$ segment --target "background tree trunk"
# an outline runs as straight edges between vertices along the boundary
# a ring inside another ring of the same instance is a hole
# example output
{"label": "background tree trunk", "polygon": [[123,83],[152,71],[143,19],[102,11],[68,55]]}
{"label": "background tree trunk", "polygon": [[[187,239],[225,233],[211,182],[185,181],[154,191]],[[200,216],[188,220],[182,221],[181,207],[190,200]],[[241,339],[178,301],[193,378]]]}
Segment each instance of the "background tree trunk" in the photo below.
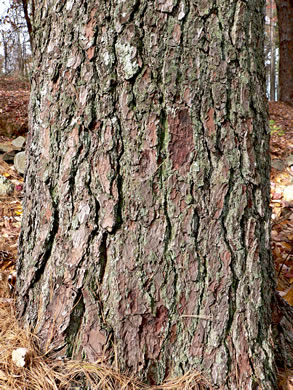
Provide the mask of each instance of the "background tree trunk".
{"label": "background tree trunk", "polygon": [[35,14],[35,60],[30,107],[31,130],[28,142],[25,203],[20,245],[17,294],[20,319],[35,329],[44,350],[94,360],[102,355],[111,356],[116,345],[122,369],[139,376],[149,383],[160,383],[168,376],[180,375],[191,369],[203,370],[216,388],[230,389],[276,389],[271,339],[271,295],[274,284],[269,238],[269,151],[263,56],[263,1],[234,2],[222,0],[220,5],[202,0],[197,2],[181,1],[66,1],[52,0],[48,3],[37,0]]}
{"label": "background tree trunk", "polygon": [[270,62],[270,100],[275,102],[276,98],[276,54],[275,56],[276,48],[276,37],[275,30],[276,28],[274,18],[275,20],[274,10],[275,12],[274,1],[275,0],[270,0],[270,47],[271,51]]}
{"label": "background tree trunk", "polygon": [[293,0],[276,0],[277,10],[278,14],[279,28],[279,49],[280,53],[279,72],[279,83],[280,95],[279,99],[284,102],[293,105],[293,36]]}
{"label": "background tree trunk", "polygon": [[28,0],[22,0],[22,4],[23,10],[28,32],[30,41],[30,47],[33,52],[33,25],[32,23],[34,19],[34,11],[35,13],[34,6],[34,0],[31,0],[30,4],[30,8],[31,12],[29,14],[28,5]]}
{"label": "background tree trunk", "polygon": [[6,32],[2,30],[1,32],[2,40],[3,49],[4,55],[4,73],[7,74],[9,72],[8,67],[8,55],[7,38],[7,34]]}

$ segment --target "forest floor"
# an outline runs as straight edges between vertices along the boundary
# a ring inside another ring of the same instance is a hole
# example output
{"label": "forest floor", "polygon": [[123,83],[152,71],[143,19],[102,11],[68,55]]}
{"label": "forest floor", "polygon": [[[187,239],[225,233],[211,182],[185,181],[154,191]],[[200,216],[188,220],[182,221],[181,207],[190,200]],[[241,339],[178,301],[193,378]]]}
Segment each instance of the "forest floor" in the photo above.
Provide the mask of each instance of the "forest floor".
{"label": "forest floor", "polygon": [[[281,102],[269,102],[271,137],[271,190],[272,230],[271,243],[277,278],[277,288],[279,294],[293,307],[293,108]],[[14,185],[14,191],[4,196],[0,196],[0,330],[0,351],[2,355],[3,338],[14,338],[3,333],[4,326],[3,322],[8,321],[8,326],[13,319],[13,309],[11,305],[12,300],[7,289],[13,289],[14,278],[14,269],[17,256],[17,242],[21,224],[23,177],[17,173],[13,164],[3,161],[0,154],[0,175],[8,179]],[[27,128],[27,109],[29,97],[29,89],[27,83],[11,78],[1,77],[0,82],[0,144],[7,144],[20,135],[26,136]],[[28,343],[32,343],[25,335],[24,330],[19,329],[17,338],[7,350],[5,368],[3,366],[3,355],[0,364],[0,389],[56,389],[43,383],[37,384],[31,387],[23,387],[17,378],[22,375],[17,367],[12,369],[11,354],[14,347],[21,346],[19,335],[23,333],[23,337]],[[280,382],[280,390],[293,390],[293,376],[283,375]],[[14,370],[14,383],[7,379],[7,370]],[[43,366],[38,366],[39,374],[48,375],[48,366],[45,371]],[[4,310],[7,303],[11,303],[9,309]],[[135,385],[126,388],[143,388]],[[7,313],[11,313],[12,319],[7,318]],[[75,367],[77,375],[81,372]],[[65,383],[68,379],[64,373]],[[170,389],[173,387],[168,386],[163,388]],[[182,388],[176,384],[176,389]],[[59,383],[62,382],[60,374]],[[1,280],[7,285],[1,284]],[[63,388],[60,384],[57,388]],[[85,371],[84,366],[81,371]]]}
{"label": "forest floor", "polygon": [[277,276],[277,289],[282,297],[293,307],[293,108],[281,102],[270,102],[269,107],[270,116],[271,138],[271,197],[272,219],[272,227],[271,240],[272,250]]}

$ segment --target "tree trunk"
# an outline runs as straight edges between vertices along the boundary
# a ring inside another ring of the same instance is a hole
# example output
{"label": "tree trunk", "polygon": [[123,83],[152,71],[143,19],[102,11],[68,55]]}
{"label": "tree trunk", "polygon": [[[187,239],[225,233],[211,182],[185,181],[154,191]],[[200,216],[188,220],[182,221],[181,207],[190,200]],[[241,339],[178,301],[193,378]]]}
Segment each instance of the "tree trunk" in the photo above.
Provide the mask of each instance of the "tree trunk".
{"label": "tree trunk", "polygon": [[276,40],[275,33],[275,28],[274,13],[275,10],[274,5],[274,1],[270,0],[270,48],[271,52],[270,65],[270,98],[271,102],[276,100],[275,94],[276,90],[275,86],[276,84],[276,71],[275,60],[276,62],[275,55],[276,46],[275,41]]}
{"label": "tree trunk", "polygon": [[263,2],[222,0],[220,6],[203,0],[197,2],[181,1],[66,1],[52,0],[48,3],[37,0],[35,15],[35,56],[30,107],[30,133],[27,152],[26,189],[18,266],[17,298],[20,318],[34,329],[40,340],[43,350],[93,361],[102,355],[110,357],[117,348],[121,369],[138,376],[149,384],[162,383],[167,376],[179,376],[191,369],[203,370],[216,389],[276,389],[271,333],[271,298],[274,284],[269,235],[269,146],[263,53]]}
{"label": "tree trunk", "polygon": [[279,99],[284,102],[293,105],[293,36],[293,0],[276,0],[277,10],[278,14],[279,28],[279,51],[280,55],[279,68],[279,83],[280,95]]}
{"label": "tree trunk", "polygon": [[21,76],[24,77],[24,57],[22,47],[21,37],[20,28],[19,17],[18,12],[19,12],[18,8],[15,8],[14,13],[15,27],[16,25],[15,32],[16,34],[17,56],[18,70]]}
{"label": "tree trunk", "polygon": [[34,14],[34,0],[31,0],[30,9],[31,7],[31,13],[29,13],[28,6],[28,0],[22,0],[22,6],[27,27],[29,36],[30,43],[30,47],[33,52],[33,27],[32,23]]}
{"label": "tree trunk", "polygon": [[4,54],[4,73],[7,74],[8,74],[8,56],[7,39],[7,35],[5,31],[1,31],[2,39],[3,48]]}

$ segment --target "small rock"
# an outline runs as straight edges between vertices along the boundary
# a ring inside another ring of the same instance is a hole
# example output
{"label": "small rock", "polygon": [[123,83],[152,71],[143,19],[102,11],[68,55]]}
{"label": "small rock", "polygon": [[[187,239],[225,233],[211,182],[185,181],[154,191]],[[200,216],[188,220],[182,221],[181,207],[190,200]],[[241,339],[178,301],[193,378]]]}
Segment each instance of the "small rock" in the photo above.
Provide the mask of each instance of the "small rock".
{"label": "small rock", "polygon": [[29,364],[30,360],[30,354],[28,349],[26,348],[17,348],[17,349],[12,351],[12,360],[17,367],[25,367]]}
{"label": "small rock", "polygon": [[288,166],[292,166],[293,164],[293,154],[289,156],[288,156],[286,160]]}
{"label": "small rock", "polygon": [[0,152],[4,153],[9,152],[13,150],[13,147],[9,141],[9,143],[5,142],[1,143],[0,144]]}
{"label": "small rock", "polygon": [[273,159],[271,162],[271,167],[277,170],[282,171],[285,169],[285,165],[283,161],[278,159]]}
{"label": "small rock", "polygon": [[20,136],[16,138],[12,141],[12,145],[17,148],[21,148],[20,149],[24,147],[26,140],[24,137]]}
{"label": "small rock", "polygon": [[293,185],[289,185],[291,186],[288,186],[284,189],[283,194],[283,200],[287,202],[292,202],[293,200]]}
{"label": "small rock", "polygon": [[26,162],[26,158],[25,153],[24,151],[17,153],[14,158],[14,164],[15,168],[19,174],[24,174]]}
{"label": "small rock", "polygon": [[6,162],[12,162],[13,164],[15,153],[16,155],[16,151],[9,151],[11,152],[4,153],[2,156],[2,160]]}
{"label": "small rock", "polygon": [[0,176],[0,196],[6,196],[12,194],[14,190],[14,185],[5,177],[1,175]]}

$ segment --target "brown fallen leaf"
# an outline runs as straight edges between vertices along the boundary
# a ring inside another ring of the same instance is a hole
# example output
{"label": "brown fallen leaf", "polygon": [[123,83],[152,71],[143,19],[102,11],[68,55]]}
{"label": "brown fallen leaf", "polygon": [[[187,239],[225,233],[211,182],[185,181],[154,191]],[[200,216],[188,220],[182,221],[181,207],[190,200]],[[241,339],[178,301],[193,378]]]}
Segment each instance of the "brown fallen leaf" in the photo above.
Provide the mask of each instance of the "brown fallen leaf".
{"label": "brown fallen leaf", "polygon": [[291,307],[292,305],[293,307],[293,285],[286,294],[286,295],[283,296],[283,299],[285,299]]}

